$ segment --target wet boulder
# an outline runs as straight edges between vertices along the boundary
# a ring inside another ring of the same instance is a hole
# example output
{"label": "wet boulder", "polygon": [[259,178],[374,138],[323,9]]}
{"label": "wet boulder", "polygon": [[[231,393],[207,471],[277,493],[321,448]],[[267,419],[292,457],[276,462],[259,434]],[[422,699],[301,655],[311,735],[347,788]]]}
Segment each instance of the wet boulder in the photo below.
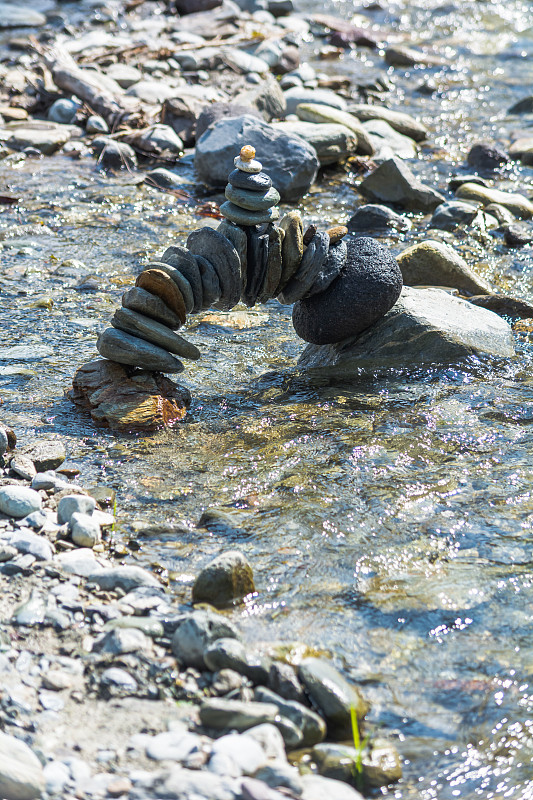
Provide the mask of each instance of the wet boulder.
{"label": "wet boulder", "polygon": [[234,169],[234,155],[243,146],[249,144],[255,147],[258,158],[284,201],[297,201],[308,191],[316,177],[319,165],[315,149],[298,136],[279,132],[274,126],[248,115],[221,120],[210,127],[198,140],[195,153],[195,167],[201,181],[211,186],[226,186],[228,174]]}
{"label": "wet boulder", "polygon": [[438,288],[422,289],[404,287],[398,301],[388,313],[365,331],[342,342],[325,346],[308,345],[297,362],[301,368],[326,370],[338,374],[351,374],[360,369],[373,370],[407,368],[424,364],[441,364],[454,363],[473,355],[512,357],[514,353],[513,333],[509,324],[492,312],[474,306],[465,300],[454,297]]}
{"label": "wet boulder", "polygon": [[491,294],[491,289],[487,281],[473,271],[462,257],[450,246],[435,240],[429,240],[413,245],[402,252],[397,258],[402,273],[404,284],[409,286],[422,285],[430,285],[452,287],[468,294]]}

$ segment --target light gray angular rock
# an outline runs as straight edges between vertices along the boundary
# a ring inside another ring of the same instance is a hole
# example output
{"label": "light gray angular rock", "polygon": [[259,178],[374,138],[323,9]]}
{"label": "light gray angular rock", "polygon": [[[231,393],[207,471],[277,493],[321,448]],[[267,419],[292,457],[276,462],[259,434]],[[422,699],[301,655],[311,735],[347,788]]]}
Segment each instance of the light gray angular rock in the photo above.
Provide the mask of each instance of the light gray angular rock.
{"label": "light gray angular rock", "polygon": [[51,795],[56,795],[61,793],[70,780],[70,771],[68,766],[59,761],[50,761],[44,768],[43,772],[46,785],[46,792]]}
{"label": "light gray angular rock", "polygon": [[317,123],[301,121],[293,122],[289,120],[273,124],[276,129],[290,135],[296,135],[303,139],[315,149],[321,166],[325,166],[345,160],[349,156],[355,153],[357,149],[357,136],[345,126],[333,123]]}
{"label": "light gray angular rock", "polygon": [[262,686],[255,688],[254,695],[255,699],[261,702],[271,703],[277,706],[280,714],[290,720],[302,734],[302,747],[311,746],[322,741],[326,735],[326,725],[323,719],[316,713],[301,703],[294,701],[289,701],[282,698],[273,691]]}
{"label": "light gray angular rock", "polygon": [[93,497],[82,495],[73,494],[62,497],[59,501],[57,508],[58,524],[70,523],[71,518],[74,513],[81,513],[90,516],[96,507],[96,502]]}
{"label": "light gray angular rock", "polygon": [[253,683],[264,683],[268,678],[268,663],[249,653],[242,643],[233,638],[223,638],[217,640],[207,647],[203,655],[207,668],[214,672],[224,669],[230,669],[249,678]]}
{"label": "light gray angular rock", "polygon": [[183,153],[183,143],[181,139],[169,125],[158,123],[146,128],[131,134],[127,138],[127,142],[137,151],[145,155],[173,160],[177,160]]}
{"label": "light gray angular rock", "polygon": [[4,733],[0,733],[0,796],[5,800],[33,800],[40,797],[45,787],[45,782],[41,763],[35,754],[24,742],[19,739]]}
{"label": "light gray angular rock", "polygon": [[37,560],[47,561],[53,558],[53,550],[51,545],[46,537],[38,535],[27,529],[21,529],[10,534],[7,540],[9,544],[15,547],[19,553],[30,554],[34,556]]}
{"label": "light gray angular rock", "polygon": [[272,788],[285,787],[298,796],[302,795],[303,789],[303,785],[298,768],[282,762],[277,761],[268,764],[258,769],[254,777],[265,783]]}
{"label": "light gray angular rock", "polygon": [[120,691],[135,693],[138,688],[138,684],[134,677],[130,673],[123,669],[116,667],[110,667],[102,673],[101,678],[102,684],[112,687],[117,687]]}
{"label": "light gray angular rock", "polygon": [[101,539],[101,531],[100,526],[96,520],[89,515],[84,513],[74,512],[71,516],[70,521],[72,541],[78,546],[91,548],[100,543]]}
{"label": "light gray angular rock", "polygon": [[51,439],[38,440],[32,444],[24,447],[21,452],[33,461],[35,467],[38,473],[48,470],[56,469],[65,461],[66,455],[66,451],[64,443],[58,440]]}
{"label": "light gray angular rock", "polygon": [[93,576],[97,570],[103,569],[96,559],[94,552],[90,549],[86,548],[81,548],[77,550],[68,551],[55,555],[54,562],[63,572],[83,577]]}
{"label": "light gray angular rock", "polygon": [[131,653],[149,653],[152,649],[152,643],[150,638],[146,636],[143,632],[135,628],[116,628],[105,633],[94,642],[93,651],[113,655],[119,655]]}
{"label": "light gray angular rock", "polygon": [[241,732],[263,723],[275,723],[278,717],[278,708],[274,704],[219,698],[208,698],[200,705],[200,721],[205,727],[217,730],[235,730]]}
{"label": "light gray angular rock", "polygon": [[214,741],[212,747],[212,757],[222,755],[229,758],[238,767],[240,774],[248,775],[252,775],[261,767],[267,763],[267,758],[265,753],[261,746],[255,738],[246,734],[231,733],[223,736]]}
{"label": "light gray angular rock", "polygon": [[357,152],[366,155],[373,155],[375,150],[374,145],[369,135],[359,120],[353,115],[345,111],[325,105],[316,103],[303,103],[297,106],[296,112],[297,116],[302,120],[314,123],[334,123],[350,130],[357,137]]}
{"label": "light gray angular rock", "polygon": [[72,127],[60,124],[47,123],[45,128],[44,123],[42,127],[17,127],[5,143],[14,150],[21,150],[27,147],[35,148],[45,155],[51,155],[63,146],[72,137]]}
{"label": "light gray angular rock", "polygon": [[444,202],[444,197],[434,189],[424,184],[416,178],[407,164],[395,156],[385,161],[359,184],[359,191],[371,200],[377,203],[390,203],[400,205],[408,209],[419,210],[427,212],[432,211],[439,205]]}
{"label": "light gray angular rock", "polygon": [[308,143],[297,137],[279,132],[274,126],[248,115],[221,120],[210,127],[198,140],[195,155],[195,165],[199,178],[208,185],[226,186],[227,177],[234,167],[233,159],[243,145],[250,144],[254,146],[265,171],[271,178],[283,201],[297,201],[307,192],[315,179],[319,165],[316,151]]}
{"label": "light gray angular rock", "polygon": [[251,89],[247,89],[236,96],[233,101],[236,105],[251,106],[257,109],[267,121],[280,118],[284,116],[287,108],[285,96],[280,87],[278,82],[273,76],[269,76],[267,79]]}
{"label": "light gray angular rock", "polygon": [[162,588],[160,582],[150,573],[141,567],[130,565],[104,568],[95,572],[88,576],[90,581],[97,584],[102,590],[113,590],[119,588],[126,592],[130,591],[141,586]]}
{"label": "light gray angular rock", "polygon": [[4,454],[7,450],[9,445],[8,440],[7,434],[5,433],[4,429],[0,427],[0,456],[4,455]]}
{"label": "light gray angular rock", "polygon": [[439,289],[417,289],[404,287],[399,300],[387,314],[358,336],[333,345],[308,345],[297,362],[301,368],[332,371],[336,374],[351,374],[359,368],[372,369],[408,368],[415,365],[454,363],[472,355],[490,355],[511,358],[514,354],[514,341],[511,327],[496,314],[452,296]]}
{"label": "light gray angular rock", "polygon": [[491,294],[492,290],[488,282],[474,272],[465,261],[451,246],[432,239],[410,246],[396,257],[401,270],[404,283],[408,286],[425,285],[453,287],[464,293],[475,295],[484,294]]}
{"label": "light gray angular rock", "polygon": [[460,225],[472,224],[479,214],[479,207],[477,204],[464,201],[454,200],[441,204],[434,212],[430,222],[430,226],[438,229],[451,231]]}
{"label": "light gray angular rock", "polygon": [[196,610],[180,618],[174,632],[172,640],[172,650],[177,659],[184,665],[199,668],[206,668],[203,656],[206,649],[215,641],[222,638],[240,638],[235,626],[225,617],[209,610]]}
{"label": "light gray angular rock", "polygon": [[170,800],[192,800],[192,798],[206,800],[238,800],[241,796],[239,787],[233,779],[218,776],[208,771],[187,769],[176,766],[158,785],[158,796]]}
{"label": "light gray angular rock", "polygon": [[9,485],[0,487],[0,511],[9,517],[19,519],[41,509],[42,505],[42,500],[38,492],[26,487],[17,485]]}
{"label": "light gray angular rock", "polygon": [[286,113],[287,115],[296,113],[298,105],[308,103],[328,106],[334,108],[344,111],[348,108],[345,100],[334,92],[326,89],[313,89],[297,86],[284,92],[287,108]]}
{"label": "light gray angular rock", "polygon": [[150,758],[156,761],[168,760],[183,763],[193,752],[202,750],[202,739],[198,735],[188,732],[185,726],[175,728],[171,731],[164,732],[152,737],[146,745],[146,755]]}

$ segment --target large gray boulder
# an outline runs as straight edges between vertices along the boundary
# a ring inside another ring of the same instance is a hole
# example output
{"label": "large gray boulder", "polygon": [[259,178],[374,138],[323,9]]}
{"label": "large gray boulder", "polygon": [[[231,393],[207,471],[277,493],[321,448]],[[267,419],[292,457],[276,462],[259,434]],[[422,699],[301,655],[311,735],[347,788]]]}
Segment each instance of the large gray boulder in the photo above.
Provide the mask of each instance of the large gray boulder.
{"label": "large gray boulder", "polygon": [[397,204],[407,209],[418,210],[426,212],[432,211],[445,200],[444,196],[434,189],[422,183],[413,173],[407,164],[397,157],[393,157],[383,162],[366,178],[362,182],[359,186],[359,191],[372,202]]}
{"label": "large gray boulder", "polygon": [[204,183],[214,186],[226,186],[229,172],[234,169],[234,159],[243,145],[251,145],[255,147],[258,158],[284,201],[297,201],[306,194],[315,179],[319,166],[317,155],[313,147],[298,136],[278,131],[274,126],[248,115],[224,119],[210,126],[197,142],[195,154],[195,165],[198,176]]}
{"label": "large gray boulder", "polygon": [[497,315],[436,288],[420,289],[404,287],[399,300],[387,314],[359,335],[332,345],[308,345],[297,363],[303,369],[326,369],[338,374],[349,374],[360,368],[369,369],[407,368],[415,365],[453,363],[472,355],[486,355],[509,357],[514,356],[514,345],[511,327]]}

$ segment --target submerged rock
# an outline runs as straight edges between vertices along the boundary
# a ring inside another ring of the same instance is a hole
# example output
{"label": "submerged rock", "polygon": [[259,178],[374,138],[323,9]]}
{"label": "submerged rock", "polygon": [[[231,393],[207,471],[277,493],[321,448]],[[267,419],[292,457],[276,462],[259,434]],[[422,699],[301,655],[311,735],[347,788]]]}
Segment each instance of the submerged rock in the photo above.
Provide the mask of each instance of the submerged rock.
{"label": "submerged rock", "polygon": [[308,345],[297,363],[304,369],[331,369],[337,374],[350,374],[359,369],[373,369],[408,368],[416,365],[454,363],[472,355],[488,355],[512,358],[514,354],[513,334],[510,325],[495,314],[480,308],[474,310],[473,306],[465,300],[453,297],[440,289],[417,289],[404,287],[400,298],[395,305],[385,316],[359,335],[333,345],[325,346]]}
{"label": "submerged rock", "polygon": [[190,393],[183,387],[179,387],[161,374],[132,369],[106,360],[97,360],[81,366],[74,375],[73,387],[68,396],[76,404],[89,410],[93,421],[119,431],[150,431],[176,424],[184,418],[191,401]]}
{"label": "submerged rock", "polygon": [[462,257],[450,246],[435,240],[428,240],[409,247],[396,257],[402,273],[404,284],[409,286],[424,285],[430,285],[452,287],[470,294],[490,294],[492,290],[487,282],[473,271]]}

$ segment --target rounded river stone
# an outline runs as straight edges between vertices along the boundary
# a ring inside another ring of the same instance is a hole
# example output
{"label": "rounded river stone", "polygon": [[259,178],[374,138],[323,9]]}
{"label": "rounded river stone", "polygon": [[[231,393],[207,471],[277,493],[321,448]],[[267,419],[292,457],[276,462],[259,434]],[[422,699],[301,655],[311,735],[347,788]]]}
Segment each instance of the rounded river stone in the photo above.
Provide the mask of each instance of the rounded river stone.
{"label": "rounded river stone", "polygon": [[145,269],[158,269],[169,275],[176,284],[182,295],[185,303],[186,310],[188,314],[192,312],[194,307],[194,297],[191,285],[179,270],[165,262],[155,261],[157,262],[150,262]]}
{"label": "rounded river stone", "polygon": [[276,189],[273,187],[263,194],[256,192],[252,192],[234,187],[228,183],[225,190],[225,196],[229,201],[243,209],[254,211],[265,211],[274,206],[279,202],[280,196]]}
{"label": "rounded river stone", "polygon": [[145,290],[161,298],[172,311],[177,314],[183,324],[186,319],[186,311],[184,299],[179,290],[176,283],[163,271],[155,269],[149,269],[144,271],[136,278],[136,286]]}
{"label": "rounded river stone", "polygon": [[345,241],[341,239],[334,245],[330,245],[328,254],[315,280],[304,297],[310,297],[326,290],[337,277],[346,263],[347,255],[347,245]]}
{"label": "rounded river stone", "polygon": [[290,304],[304,298],[318,276],[323,265],[327,257],[329,248],[329,235],[325,232],[316,232],[312,238],[304,252],[299,268],[278,298],[281,303]]}
{"label": "rounded river stone", "polygon": [[402,287],[402,276],[397,261],[385,248],[373,239],[362,237],[348,243],[346,264],[334,282],[324,291],[295,304],[292,315],[294,327],[298,335],[306,341],[317,344],[335,343],[356,335],[384,316],[399,298]]}
{"label": "rounded river stone", "polygon": [[202,283],[203,301],[202,310],[208,309],[221,298],[221,288],[218,276],[212,264],[205,258],[199,255],[194,255],[198,265],[201,277]]}
{"label": "rounded river stone", "polygon": [[122,300],[122,306],[142,314],[162,323],[173,330],[181,327],[181,320],[160,298],[139,287],[135,287],[123,293]]}
{"label": "rounded river stone", "polygon": [[187,246],[192,254],[203,256],[212,264],[219,278],[221,289],[220,299],[213,306],[220,310],[227,311],[234,307],[240,300],[241,288],[241,282],[240,263],[237,251],[230,241],[222,234],[208,227],[204,227],[191,233],[187,240]]}
{"label": "rounded river stone", "polygon": [[241,170],[235,169],[229,174],[228,179],[229,182],[233,187],[250,191],[263,193],[269,190],[272,186],[272,180],[264,171],[256,174],[242,172]]}
{"label": "rounded river stone", "polygon": [[194,298],[194,304],[193,313],[198,313],[203,306],[202,285],[200,274],[197,262],[188,250],[181,246],[170,246],[162,255],[161,260],[180,271],[189,283],[192,289]]}
{"label": "rounded river stone", "polygon": [[282,274],[279,287],[282,290],[299,267],[303,254],[303,226],[300,211],[294,210],[287,213],[281,220],[280,225],[285,234],[282,245]]}
{"label": "rounded river stone", "polygon": [[275,206],[263,211],[251,211],[243,209],[228,200],[220,206],[221,213],[228,219],[238,225],[253,225],[266,223],[276,221],[279,217],[279,209]]}
{"label": "rounded river stone", "polygon": [[128,309],[123,308],[116,311],[111,321],[112,326],[132,335],[139,337],[182,357],[195,360],[200,357],[200,352],[195,346],[160,323]]}
{"label": "rounded river stone", "polygon": [[105,358],[123,364],[139,367],[143,369],[160,371],[170,373],[177,373],[183,371],[184,367],[182,363],[172,355],[162,348],[112,327],[105,329],[98,339],[97,346],[98,352]]}

